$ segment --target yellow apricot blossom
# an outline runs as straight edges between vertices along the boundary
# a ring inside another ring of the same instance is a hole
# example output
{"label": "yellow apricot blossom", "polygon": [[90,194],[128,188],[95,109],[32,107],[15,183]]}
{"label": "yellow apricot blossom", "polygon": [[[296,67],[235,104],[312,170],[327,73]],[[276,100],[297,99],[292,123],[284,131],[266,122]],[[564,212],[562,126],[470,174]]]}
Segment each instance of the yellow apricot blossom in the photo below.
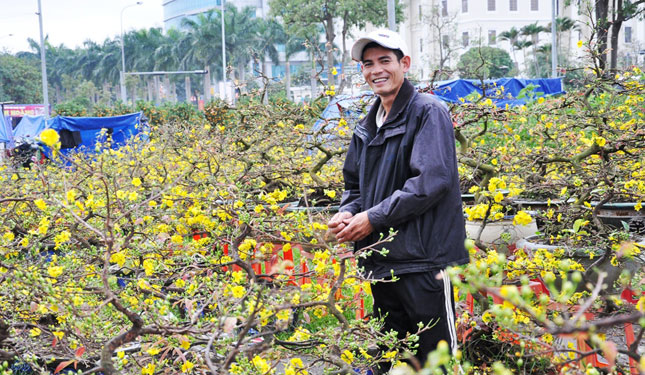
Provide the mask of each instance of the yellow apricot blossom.
{"label": "yellow apricot blossom", "polygon": [[39,136],[40,141],[42,142],[49,147],[55,147],[55,146],[60,144],[60,138],[59,134],[55,130],[50,128],[51,129],[46,129],[41,132]]}

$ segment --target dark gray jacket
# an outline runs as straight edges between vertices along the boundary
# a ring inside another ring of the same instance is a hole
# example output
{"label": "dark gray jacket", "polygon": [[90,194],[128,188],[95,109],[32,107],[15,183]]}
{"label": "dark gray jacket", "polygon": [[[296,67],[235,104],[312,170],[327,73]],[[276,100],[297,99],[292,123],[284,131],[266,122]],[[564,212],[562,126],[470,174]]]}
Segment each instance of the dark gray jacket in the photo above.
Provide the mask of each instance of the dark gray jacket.
{"label": "dark gray jacket", "polygon": [[378,98],[366,117],[360,121],[354,132],[343,169],[345,188],[340,209],[355,214],[366,210],[374,232],[356,244],[356,250],[377,243],[381,232],[387,235],[390,227],[399,232],[392,241],[382,245],[390,252],[385,256],[374,253],[366,259],[360,259],[358,264],[375,278],[388,277],[392,271],[396,275],[442,269],[450,265],[469,263],[469,255],[464,246],[465,230],[458,176],[454,132],[448,111],[443,103],[427,95],[419,94],[406,78],[399,92],[383,126],[377,130],[375,118],[380,102]]}

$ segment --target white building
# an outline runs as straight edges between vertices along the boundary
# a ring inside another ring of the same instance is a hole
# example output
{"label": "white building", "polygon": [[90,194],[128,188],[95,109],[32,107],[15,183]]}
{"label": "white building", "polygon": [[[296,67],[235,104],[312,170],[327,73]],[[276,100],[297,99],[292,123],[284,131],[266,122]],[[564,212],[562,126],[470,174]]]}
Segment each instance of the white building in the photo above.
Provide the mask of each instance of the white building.
{"label": "white building", "polygon": [[[520,75],[526,73],[525,60],[530,59],[534,51],[533,46],[520,50],[511,48],[511,42],[499,39],[500,34],[514,27],[518,30],[527,25],[536,24],[550,29],[552,14],[552,0],[405,0],[404,22],[399,25],[399,30],[410,46],[412,61],[411,73],[423,80],[430,79],[434,71],[440,67],[442,58],[444,68],[455,68],[460,56],[470,48],[478,46],[491,46],[506,50],[520,69]],[[580,40],[586,41],[590,34],[587,4],[588,0],[572,0],[570,6],[565,6],[564,0],[556,0],[557,17],[567,17],[575,21],[577,29],[562,34],[557,42],[559,51],[571,60],[577,60],[583,56],[584,48],[578,48],[577,43]],[[645,20],[633,19],[624,23],[619,36],[619,63],[623,65],[642,64],[645,52]],[[530,40],[538,46],[551,45],[551,32],[542,32],[533,37],[520,36],[519,40]]]}

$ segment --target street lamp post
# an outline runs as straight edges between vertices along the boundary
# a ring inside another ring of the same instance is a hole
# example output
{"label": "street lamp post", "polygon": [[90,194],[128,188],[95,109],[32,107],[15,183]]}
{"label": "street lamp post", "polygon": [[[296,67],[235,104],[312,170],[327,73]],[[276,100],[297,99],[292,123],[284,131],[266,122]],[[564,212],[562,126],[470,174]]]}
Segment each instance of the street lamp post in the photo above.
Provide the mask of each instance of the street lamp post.
{"label": "street lamp post", "polygon": [[388,28],[393,31],[396,31],[395,10],[395,0],[388,0],[387,3],[387,12],[388,24]]}
{"label": "street lamp post", "polygon": [[225,7],[225,0],[221,0],[221,16],[222,48],[222,57],[223,79],[223,83],[224,101],[228,100],[227,99],[227,88],[226,67],[226,62],[225,39],[225,19],[224,15]]}
{"label": "street lamp post", "polygon": [[552,42],[551,55],[552,53],[552,78],[557,78],[557,66],[558,62],[557,49],[557,10],[556,8],[557,4],[556,0],[552,0],[552,20],[551,24]]}
{"label": "street lamp post", "polygon": [[46,66],[46,57],[44,40],[43,33],[43,28],[42,13],[41,2],[42,1],[38,0],[38,11],[40,31],[40,40],[41,62],[42,86],[43,99],[43,103],[45,108],[45,119],[49,119],[49,113],[48,90],[48,84]]}
{"label": "street lamp post", "polygon": [[122,101],[127,104],[127,96],[125,82],[125,64],[124,49],[123,26],[123,13],[126,9],[134,6],[144,4],[141,0],[133,4],[128,5],[122,8],[120,15],[120,28],[121,50],[121,55],[122,69],[120,73],[120,79],[121,93]]}

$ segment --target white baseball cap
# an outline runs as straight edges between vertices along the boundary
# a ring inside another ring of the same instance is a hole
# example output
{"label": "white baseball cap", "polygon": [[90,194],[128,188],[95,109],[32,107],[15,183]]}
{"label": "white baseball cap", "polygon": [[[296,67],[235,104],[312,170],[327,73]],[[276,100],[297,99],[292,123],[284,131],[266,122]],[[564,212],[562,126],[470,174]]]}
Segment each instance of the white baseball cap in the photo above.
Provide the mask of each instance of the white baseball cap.
{"label": "white baseball cap", "polygon": [[370,33],[366,36],[356,40],[351,49],[351,55],[352,59],[360,62],[361,61],[364,48],[367,44],[374,42],[386,48],[395,50],[397,49],[401,51],[404,56],[408,56],[408,52],[407,45],[398,33],[387,29],[379,29]]}

